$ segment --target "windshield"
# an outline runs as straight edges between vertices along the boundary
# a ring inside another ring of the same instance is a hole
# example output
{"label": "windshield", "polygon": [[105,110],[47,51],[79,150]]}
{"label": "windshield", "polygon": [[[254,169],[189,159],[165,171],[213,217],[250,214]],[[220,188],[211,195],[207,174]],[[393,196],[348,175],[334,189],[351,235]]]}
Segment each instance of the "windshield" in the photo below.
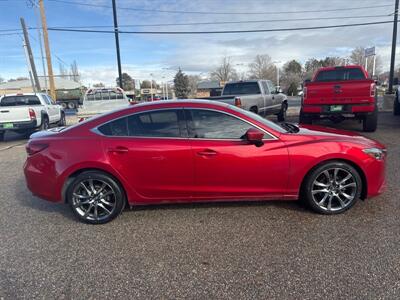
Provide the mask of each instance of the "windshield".
{"label": "windshield", "polygon": [[1,99],[0,106],[4,107],[7,106],[16,106],[35,105],[41,105],[40,101],[38,97],[34,95],[19,95],[15,96],[6,96]]}
{"label": "windshield", "polygon": [[259,122],[276,131],[281,133],[285,133],[288,131],[286,130],[277,124],[260,116],[260,115],[254,113],[237,107],[235,106],[230,106],[228,107],[239,112]]}
{"label": "windshield", "polygon": [[223,91],[223,95],[236,95],[255,94],[261,94],[259,86],[257,82],[239,82],[237,83],[227,83]]}
{"label": "windshield", "polygon": [[315,80],[316,82],[327,81],[336,81],[355,80],[364,80],[365,78],[364,74],[361,70],[357,68],[353,68],[345,69],[341,68],[343,69],[328,70],[319,72]]}

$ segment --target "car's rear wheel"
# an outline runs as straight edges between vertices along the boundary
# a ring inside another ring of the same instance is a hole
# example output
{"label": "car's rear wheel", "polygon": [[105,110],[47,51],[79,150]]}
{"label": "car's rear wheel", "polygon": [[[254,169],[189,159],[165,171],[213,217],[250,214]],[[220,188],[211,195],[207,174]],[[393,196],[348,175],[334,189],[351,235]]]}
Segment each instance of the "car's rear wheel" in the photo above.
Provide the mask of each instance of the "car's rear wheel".
{"label": "car's rear wheel", "polygon": [[312,124],[312,118],[306,115],[301,111],[300,112],[299,119],[299,123],[302,124]]}
{"label": "car's rear wheel", "polygon": [[376,131],[377,127],[378,117],[378,110],[376,106],[375,109],[371,114],[365,116],[363,120],[363,131],[368,132],[372,132]]}
{"label": "car's rear wheel", "polygon": [[400,115],[400,103],[399,96],[396,92],[396,96],[394,100],[393,111],[394,115]]}
{"label": "car's rear wheel", "polygon": [[287,110],[288,106],[287,103],[282,103],[281,109],[279,113],[277,115],[277,120],[280,122],[284,122],[286,119],[287,114]]}
{"label": "car's rear wheel", "polygon": [[40,127],[40,130],[45,130],[49,129],[50,126],[48,117],[47,116],[43,116],[42,119],[42,123]]}
{"label": "car's rear wheel", "polygon": [[61,126],[66,126],[66,119],[65,114],[63,111],[61,114],[60,122],[59,120],[58,126],[63,127]]}
{"label": "car's rear wheel", "polygon": [[362,180],[357,170],[353,167],[345,162],[333,161],[324,164],[314,169],[307,177],[304,184],[302,193],[305,201],[308,206],[315,211],[322,214],[339,214],[351,208],[357,201],[360,197],[362,189]]}
{"label": "car's rear wheel", "polygon": [[92,224],[101,224],[109,222],[118,216],[122,211],[125,205],[125,195],[119,183],[115,181],[115,179],[104,173],[97,171],[88,171],[80,174],[70,184],[67,191],[67,200],[70,205],[73,212],[81,221]]}

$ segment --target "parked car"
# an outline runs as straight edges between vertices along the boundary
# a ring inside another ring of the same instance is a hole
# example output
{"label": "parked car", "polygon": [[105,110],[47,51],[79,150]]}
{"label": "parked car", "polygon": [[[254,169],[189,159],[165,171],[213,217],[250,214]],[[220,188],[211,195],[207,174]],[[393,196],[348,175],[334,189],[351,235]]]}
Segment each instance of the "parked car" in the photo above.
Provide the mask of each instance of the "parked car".
{"label": "parked car", "polygon": [[367,71],[361,66],[353,65],[347,66],[321,68],[316,72],[311,82],[306,82],[303,91],[302,104],[300,114],[300,123],[310,124],[316,119],[328,118],[335,122],[339,122],[349,118],[359,120],[363,122],[363,131],[372,132],[376,130],[378,114],[376,85],[374,80],[369,78]]}
{"label": "parked car", "polygon": [[28,155],[24,168],[27,185],[33,194],[53,202],[68,202],[75,215],[82,221],[96,224],[109,222],[120,214],[125,205],[157,204],[170,202],[194,202],[240,200],[296,200],[301,198],[314,210],[323,214],[338,214],[352,207],[359,198],[364,199],[381,193],[385,185],[385,147],[379,143],[354,133],[309,125],[302,127],[288,123],[278,125],[255,114],[233,106],[212,101],[182,100],[143,103],[94,118],[64,129],[34,133],[26,148]]}
{"label": "parked car", "polygon": [[55,104],[49,95],[42,93],[28,93],[24,94],[8,94],[0,97],[0,140],[3,141],[6,131],[13,131],[29,136],[34,130],[47,130],[52,124],[56,124],[60,126],[65,126],[65,115],[60,105]]}
{"label": "parked car", "polygon": [[279,89],[276,88],[270,80],[247,80],[245,81],[235,81],[226,83],[222,92],[222,96],[203,98],[206,99],[221,102],[237,106],[260,115],[263,116],[276,114],[278,118],[278,121],[285,121],[288,105],[287,96],[281,93]]}
{"label": "parked car", "polygon": [[108,112],[128,106],[130,105],[130,100],[125,93],[123,89],[117,87],[115,88],[96,88],[88,89],[84,95],[82,107],[78,110],[77,116],[81,118],[86,118],[94,116],[99,114]]}

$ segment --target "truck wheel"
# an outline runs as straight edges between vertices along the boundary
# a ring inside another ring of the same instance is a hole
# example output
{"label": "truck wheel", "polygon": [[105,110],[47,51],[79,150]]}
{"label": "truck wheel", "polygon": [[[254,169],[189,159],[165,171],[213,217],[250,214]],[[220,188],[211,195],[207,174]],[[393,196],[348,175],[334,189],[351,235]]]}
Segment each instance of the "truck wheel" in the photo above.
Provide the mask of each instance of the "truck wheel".
{"label": "truck wheel", "polygon": [[67,108],[67,104],[65,102],[63,102],[61,103],[60,104],[63,109],[65,109]]}
{"label": "truck wheel", "polygon": [[0,141],[4,141],[5,133],[5,131],[0,131]]}
{"label": "truck wheel", "polygon": [[287,110],[288,106],[287,103],[282,103],[281,109],[280,111],[277,115],[278,122],[284,122],[286,118],[287,114]]}
{"label": "truck wheel", "polygon": [[65,113],[63,112],[61,112],[61,117],[59,123],[58,121],[58,126],[63,127],[61,126],[66,126],[66,120]]}
{"label": "truck wheel", "polygon": [[40,127],[40,130],[45,130],[49,129],[49,120],[47,116],[43,116],[42,119],[42,123]]}
{"label": "truck wheel", "polygon": [[308,116],[304,115],[304,114],[301,110],[300,112],[299,119],[299,123],[302,124],[312,124],[312,118],[311,118]]}
{"label": "truck wheel", "polygon": [[68,108],[71,109],[75,109],[76,107],[76,106],[75,102],[68,102]]}
{"label": "truck wheel", "polygon": [[393,111],[394,115],[400,115],[400,104],[398,96],[398,94],[396,94],[396,96],[394,100],[394,104]]}
{"label": "truck wheel", "polygon": [[363,131],[368,132],[372,132],[376,131],[377,127],[377,125],[378,113],[377,106],[374,111],[369,115],[365,116],[365,117],[363,120]]}

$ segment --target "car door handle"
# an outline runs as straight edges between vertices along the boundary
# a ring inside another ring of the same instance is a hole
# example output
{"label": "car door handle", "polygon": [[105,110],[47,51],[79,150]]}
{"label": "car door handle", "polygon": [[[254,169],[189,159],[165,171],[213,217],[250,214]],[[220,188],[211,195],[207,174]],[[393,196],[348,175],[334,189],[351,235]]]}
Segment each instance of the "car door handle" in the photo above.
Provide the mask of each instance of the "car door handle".
{"label": "car door handle", "polygon": [[126,153],[130,150],[128,148],[120,146],[118,146],[114,148],[110,148],[109,147],[108,152],[115,153]]}
{"label": "car door handle", "polygon": [[212,156],[217,155],[217,152],[213,150],[209,149],[205,149],[205,150],[197,152],[198,155],[201,156]]}

